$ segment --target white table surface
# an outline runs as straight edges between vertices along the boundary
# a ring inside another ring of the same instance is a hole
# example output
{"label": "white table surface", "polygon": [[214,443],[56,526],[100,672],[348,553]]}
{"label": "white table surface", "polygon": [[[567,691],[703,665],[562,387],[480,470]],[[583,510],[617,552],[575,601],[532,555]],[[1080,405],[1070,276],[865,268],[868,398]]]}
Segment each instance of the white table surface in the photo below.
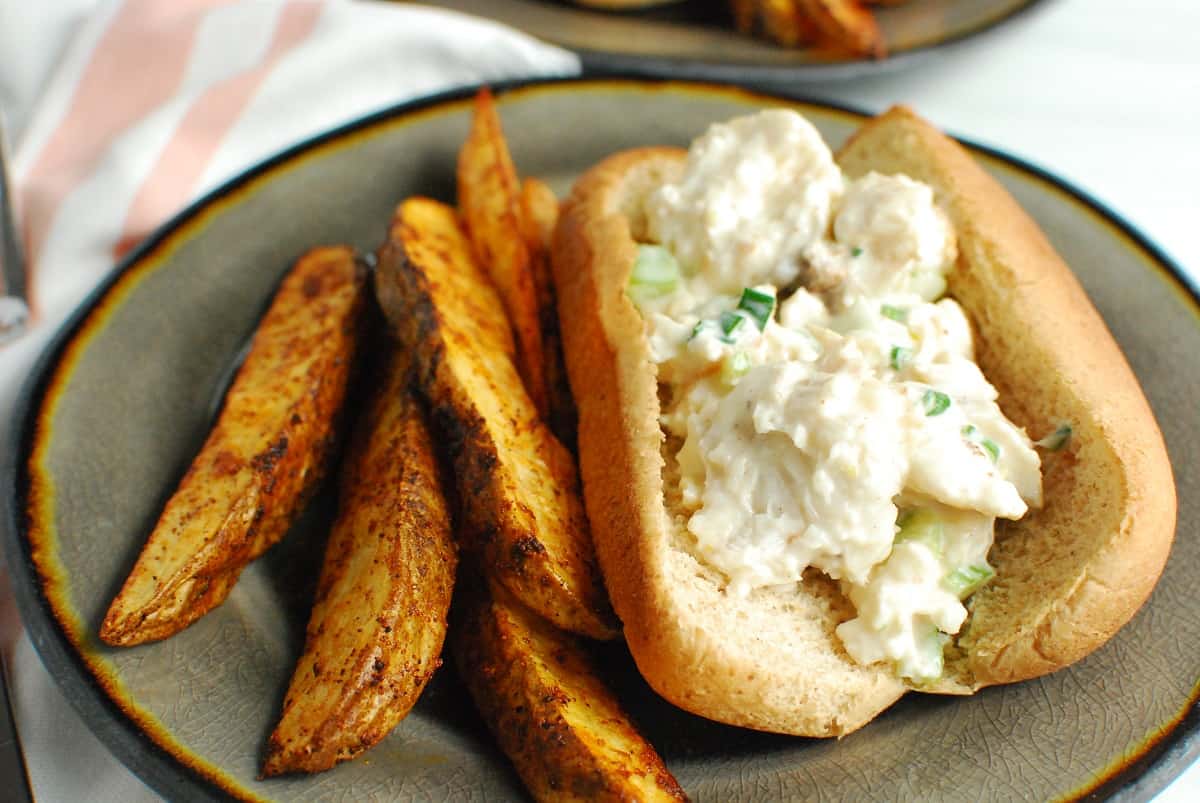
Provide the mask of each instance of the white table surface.
{"label": "white table surface", "polygon": [[[911,70],[849,82],[801,87],[813,96],[875,110],[901,101],[944,128],[1025,158],[1064,177],[1098,197],[1146,233],[1200,281],[1200,4],[1185,0],[1046,0],[1044,6],[976,39],[959,44]],[[1191,768],[1156,799],[1168,803],[1200,799],[1200,765]]]}

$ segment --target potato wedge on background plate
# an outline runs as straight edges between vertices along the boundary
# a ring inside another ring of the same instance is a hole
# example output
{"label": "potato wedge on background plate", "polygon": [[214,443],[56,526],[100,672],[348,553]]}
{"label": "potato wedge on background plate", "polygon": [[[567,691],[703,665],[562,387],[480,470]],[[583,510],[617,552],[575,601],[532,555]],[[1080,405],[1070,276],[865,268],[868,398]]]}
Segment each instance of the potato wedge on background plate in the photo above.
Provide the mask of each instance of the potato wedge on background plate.
{"label": "potato wedge on background plate", "polygon": [[418,382],[429,401],[434,422],[446,438],[455,467],[468,545],[479,552],[490,573],[527,606],[564,629],[598,638],[613,638],[618,630],[599,572],[583,507],[574,459],[546,426],[523,387],[515,367],[512,336],[500,299],[475,260],[453,209],[432,199],[410,198],[399,207],[387,241],[380,251],[375,280],[377,298],[405,347],[413,351]]}
{"label": "potato wedge on background plate", "polygon": [[283,281],[254,336],[250,350],[229,391],[214,428],[166,506],[120,592],[111,604],[101,626],[100,638],[108,644],[126,646],[165,638],[186,627],[225,599],[244,567],[284,536],[326,472],[359,339],[366,295],[365,277],[350,248],[317,248],[301,257]]}
{"label": "potato wedge on background plate", "polygon": [[358,755],[384,738],[413,706],[440,663],[458,557],[433,444],[421,404],[410,388],[410,358],[406,352],[387,342],[393,353],[377,356],[370,405],[358,422],[341,471],[339,511],[325,554],[323,568],[307,630],[306,646],[292,677],[279,721],[270,737],[262,772],[265,777],[293,771],[317,772]]}
{"label": "potato wedge on background plate", "polygon": [[856,0],[795,0],[801,13],[809,19],[817,32],[821,43],[853,55],[875,58],[884,58],[887,54],[886,43],[873,15]]}
{"label": "potato wedge on background plate", "polygon": [[800,11],[799,0],[755,0],[757,11],[758,31],[771,40],[786,47],[795,47],[814,44],[819,38],[818,31],[813,21]]}
{"label": "potato wedge on background plate", "polygon": [[549,409],[549,401],[545,383],[537,288],[522,224],[521,188],[490,92],[486,88],[477,93],[471,129],[459,153],[457,169],[458,201],[476,258],[494,283],[515,334],[519,373],[539,414],[545,419]]}
{"label": "potato wedge on background plate", "polygon": [[550,245],[559,214],[559,202],[552,189],[538,178],[526,178],[522,184],[522,218],[525,238],[529,248],[537,289],[543,349],[543,364],[549,402],[547,421],[554,435],[574,453],[576,438],[577,413],[570,389],[563,356],[555,291],[550,263]]}
{"label": "potato wedge on background plate", "polygon": [[541,801],[584,801],[607,800],[679,801],[688,799],[651,745],[638,732],[608,688],[600,681],[579,642],[521,607],[502,589],[464,588],[459,595],[451,638],[456,665],[481,715],[534,798]]}

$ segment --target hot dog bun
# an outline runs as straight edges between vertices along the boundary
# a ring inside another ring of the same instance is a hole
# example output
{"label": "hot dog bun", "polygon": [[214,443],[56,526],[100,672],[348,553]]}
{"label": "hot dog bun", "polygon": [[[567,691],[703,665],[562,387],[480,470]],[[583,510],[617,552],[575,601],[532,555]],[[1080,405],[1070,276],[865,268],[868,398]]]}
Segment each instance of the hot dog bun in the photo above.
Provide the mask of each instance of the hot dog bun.
{"label": "hot dog bun", "polygon": [[[1175,517],[1174,485],[1162,438],[1142,391],[1118,347],[1073,274],[1020,206],[964,149],[904,108],[894,108],[866,124],[837,155],[848,177],[868,172],[901,173],[930,185],[958,235],[959,260],[948,278],[948,294],[959,302],[974,324],[978,363],[998,390],[1004,414],[1037,437],[1068,421],[1075,431],[1067,448],[1044,457],[1045,507],[1016,522],[1003,522],[989,557],[998,577],[973,597],[970,617],[946,655],[946,674],[925,691],[966,695],[982,687],[1040,676],[1079,660],[1111,637],[1145,601],[1160,574],[1172,541]],[[833,629],[855,613],[836,585],[811,568],[797,590],[758,589],[742,600],[723,593],[723,578],[689,553],[673,490],[674,455],[661,430],[659,390],[641,315],[625,293],[643,223],[640,200],[685,153],[675,148],[645,148],[611,156],[581,177],[563,208],[553,254],[566,361],[579,412],[579,447],[586,502],[607,586],[640,672],[659,693],[681,707],[711,719],[756,729],[812,736],[845,735],[869,721],[909,688],[885,665],[858,666],[844,651]]]}

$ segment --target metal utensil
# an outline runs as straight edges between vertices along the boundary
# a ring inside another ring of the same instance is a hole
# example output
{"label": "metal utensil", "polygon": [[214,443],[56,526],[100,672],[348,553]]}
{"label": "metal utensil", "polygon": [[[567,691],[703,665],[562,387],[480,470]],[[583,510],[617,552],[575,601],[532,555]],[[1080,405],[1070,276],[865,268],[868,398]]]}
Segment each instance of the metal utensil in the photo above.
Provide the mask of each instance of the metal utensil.
{"label": "metal utensil", "polygon": [[14,203],[8,169],[7,149],[3,129],[0,125],[0,346],[24,333],[29,314],[24,255],[14,218]]}

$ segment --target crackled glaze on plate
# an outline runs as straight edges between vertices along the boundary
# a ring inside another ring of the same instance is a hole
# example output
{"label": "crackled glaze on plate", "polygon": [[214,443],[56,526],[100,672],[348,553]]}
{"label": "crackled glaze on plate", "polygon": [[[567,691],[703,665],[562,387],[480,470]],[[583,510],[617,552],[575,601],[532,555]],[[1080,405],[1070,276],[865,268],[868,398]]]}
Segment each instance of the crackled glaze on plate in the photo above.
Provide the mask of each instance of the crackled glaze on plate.
{"label": "crackled glaze on plate", "polygon": [[[213,398],[287,264],[313,244],[347,242],[365,251],[378,245],[395,202],[414,193],[453,198],[455,151],[466,133],[469,107],[461,94],[384,112],[285,153],[185,212],[129,258],[56,339],[27,388],[18,429],[3,456],[9,482],[0,497],[15,588],[34,643],[71,701],[112,750],[152,786],[169,797],[304,800],[510,799],[522,795],[516,776],[495,749],[449,667],[440,671],[412,715],[367,756],[319,776],[256,780],[261,751],[298,653],[332,504],[326,493],[284,542],[247,570],[226,604],[167,642],[129,649],[109,649],[94,638],[103,611],[126,574],[153,520],[204,437]],[[867,727],[839,741],[806,740],[733,729],[690,716],[660,701],[640,680],[622,648],[604,648],[598,655],[623,700],[694,800],[1045,799],[1113,792],[1139,800],[1163,786],[1197,751],[1192,710],[1200,664],[1200,616],[1195,608],[1192,577],[1200,565],[1200,489],[1189,467],[1200,461],[1194,406],[1200,387],[1200,329],[1196,296],[1153,248],[1098,207],[1037,170],[977,149],[979,158],[1036,218],[1085,285],[1140,377],[1164,431],[1179,485],[1179,536],[1161,582],[1150,602],[1112,642],[1072,668],[1038,680],[955,699],[910,695]],[[617,149],[651,143],[684,144],[709,122],[781,101],[732,89],[693,84],[570,81],[510,89],[499,99],[517,167],[565,192],[578,172]],[[859,124],[859,116],[829,107],[797,104],[835,145]]]}

